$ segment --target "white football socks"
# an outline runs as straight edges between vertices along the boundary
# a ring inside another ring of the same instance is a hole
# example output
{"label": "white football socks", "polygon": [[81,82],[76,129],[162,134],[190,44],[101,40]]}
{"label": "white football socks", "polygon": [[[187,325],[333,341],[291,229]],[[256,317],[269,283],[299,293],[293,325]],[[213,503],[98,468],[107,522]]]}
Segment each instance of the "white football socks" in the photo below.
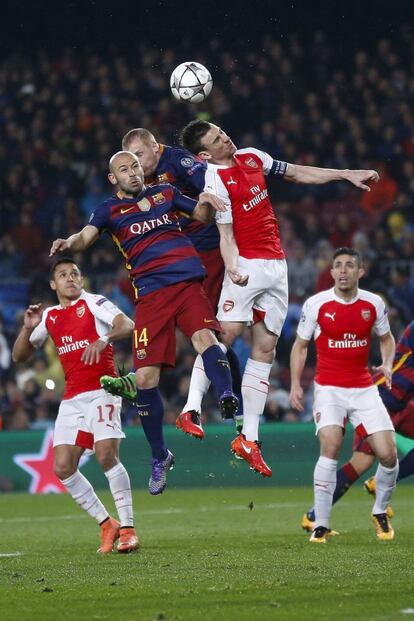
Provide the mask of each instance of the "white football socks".
{"label": "white football socks", "polygon": [[320,455],[314,470],[314,499],[315,521],[315,527],[322,526],[329,529],[329,523],[332,506],[333,495],[335,490],[337,478],[337,468],[338,460],[331,459]]}
{"label": "white football socks", "polygon": [[121,527],[133,527],[134,523],[131,488],[129,475],[121,462],[104,473],[107,478],[117,511]]}
{"label": "white football socks", "polygon": [[61,481],[77,504],[83,509],[100,524],[110,516],[104,506],[97,496],[91,484],[78,469],[73,475]]}
{"label": "white football socks", "polygon": [[247,361],[242,380],[242,392],[244,415],[242,432],[248,441],[254,441],[258,440],[258,430],[260,417],[263,413],[268,393],[269,385],[269,377],[272,365],[267,363],[255,361],[249,358]]}
{"label": "white football socks", "polygon": [[393,468],[386,468],[379,463],[375,476],[376,492],[376,497],[372,513],[374,515],[385,513],[390,502],[393,490],[395,489],[399,468],[398,460],[396,464]]}
{"label": "white football socks", "polygon": [[[189,392],[187,401],[182,411],[185,412],[193,410],[199,413],[201,413],[202,401],[209,389],[211,383],[206,374],[204,368],[202,356],[198,354],[194,363],[190,381]],[[227,347],[222,343],[218,343],[223,353],[227,353]]]}

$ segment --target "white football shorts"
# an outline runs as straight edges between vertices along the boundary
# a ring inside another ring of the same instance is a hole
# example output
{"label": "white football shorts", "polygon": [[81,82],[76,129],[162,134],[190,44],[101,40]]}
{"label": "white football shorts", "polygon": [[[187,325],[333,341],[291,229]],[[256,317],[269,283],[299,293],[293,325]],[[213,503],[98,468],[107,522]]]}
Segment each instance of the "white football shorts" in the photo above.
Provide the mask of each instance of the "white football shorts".
{"label": "white football shorts", "polygon": [[238,270],[243,275],[249,275],[249,281],[245,287],[238,286],[232,282],[227,273],[225,274],[218,309],[217,317],[219,321],[242,322],[252,323],[259,317],[263,317],[264,322],[267,329],[279,337],[286,317],[288,306],[288,292],[287,265],[285,260],[267,259],[247,259],[239,256],[238,263]]}
{"label": "white football shorts", "polygon": [[391,419],[380,397],[377,386],[373,385],[363,388],[348,388],[320,385],[315,382],[313,411],[313,415],[316,427],[316,434],[321,428],[331,425],[336,425],[344,428],[348,419],[353,427],[364,437],[380,431],[395,431]]}
{"label": "white football shorts", "polygon": [[63,400],[59,408],[54,430],[54,446],[65,444],[80,446],[86,449],[93,450],[94,444],[100,440],[125,437],[121,425],[121,409],[122,401],[121,397],[110,395],[102,389],[82,393],[70,399]]}

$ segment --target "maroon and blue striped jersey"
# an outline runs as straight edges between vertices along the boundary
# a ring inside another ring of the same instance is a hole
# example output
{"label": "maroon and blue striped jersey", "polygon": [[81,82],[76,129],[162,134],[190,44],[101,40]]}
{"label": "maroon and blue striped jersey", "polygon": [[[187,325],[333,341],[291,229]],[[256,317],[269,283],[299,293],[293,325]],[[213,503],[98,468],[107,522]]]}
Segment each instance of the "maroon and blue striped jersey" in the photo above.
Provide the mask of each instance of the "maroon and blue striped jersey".
{"label": "maroon and blue striped jersey", "polygon": [[147,187],[135,198],[124,198],[121,192],[113,196],[102,204],[92,213],[89,224],[96,227],[100,232],[108,232],[125,259],[135,291],[136,299],[172,284],[184,281],[203,280],[206,274],[205,270],[193,245],[180,229],[177,212],[181,212],[191,215],[197,203],[169,184]]}
{"label": "maroon and blue striped jersey", "polygon": [[[178,188],[182,194],[196,199],[204,189],[207,165],[202,159],[181,148],[164,145],[160,145],[161,156],[157,167],[153,175],[145,178],[146,185],[169,183]],[[219,247],[220,236],[215,222],[206,225],[184,216],[179,219],[182,229],[198,251],[208,251]]]}
{"label": "maroon and blue striped jersey", "polygon": [[385,381],[383,376],[378,374],[373,378],[378,387],[382,399],[389,413],[393,413],[398,412],[405,408],[407,404],[414,395],[414,321],[412,321],[405,329],[401,337],[396,345],[396,351],[393,363],[392,388],[388,389],[385,385]]}

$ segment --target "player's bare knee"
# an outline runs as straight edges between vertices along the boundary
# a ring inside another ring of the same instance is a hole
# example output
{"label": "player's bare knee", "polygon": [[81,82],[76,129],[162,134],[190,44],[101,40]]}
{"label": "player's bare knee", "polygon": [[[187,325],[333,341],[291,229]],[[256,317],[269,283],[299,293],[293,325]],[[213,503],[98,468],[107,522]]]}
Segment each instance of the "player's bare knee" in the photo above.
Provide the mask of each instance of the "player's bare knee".
{"label": "player's bare knee", "polygon": [[77,465],[70,463],[65,462],[55,461],[54,466],[54,472],[57,477],[61,480],[65,480],[71,476],[75,473],[77,469]]}
{"label": "player's bare knee", "polygon": [[215,335],[211,330],[207,329],[202,329],[197,331],[192,335],[191,339],[193,346],[197,353],[202,354],[205,350],[214,345],[219,344]]}
{"label": "player's bare knee", "polygon": [[159,383],[160,373],[158,367],[147,367],[136,370],[136,384],[138,389],[148,389],[155,388]]}
{"label": "player's bare knee", "polygon": [[97,454],[96,457],[99,464],[104,472],[108,471],[119,463],[119,459],[117,451],[113,450],[107,450],[101,454]]}
{"label": "player's bare knee", "polygon": [[251,358],[256,361],[269,364],[273,363],[275,355],[275,348],[258,348],[252,347]]}
{"label": "player's bare knee", "polygon": [[340,457],[339,456],[342,444],[342,438],[336,432],[336,430],[332,431],[328,431],[328,428],[323,428],[319,430],[320,452],[321,456],[336,460]]}
{"label": "player's bare knee", "polygon": [[394,448],[379,456],[379,460],[382,466],[386,468],[394,468],[397,463],[398,458],[396,450]]}

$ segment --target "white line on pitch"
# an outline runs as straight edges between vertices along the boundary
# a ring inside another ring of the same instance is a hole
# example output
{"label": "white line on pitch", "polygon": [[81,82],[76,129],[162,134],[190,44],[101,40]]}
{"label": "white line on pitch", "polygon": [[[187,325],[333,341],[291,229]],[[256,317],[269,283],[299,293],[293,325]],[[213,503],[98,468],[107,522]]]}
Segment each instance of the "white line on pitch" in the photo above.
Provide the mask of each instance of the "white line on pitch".
{"label": "white line on pitch", "polygon": [[21,555],[21,552],[17,551],[18,552],[6,553],[0,553],[0,557],[16,557]]}

